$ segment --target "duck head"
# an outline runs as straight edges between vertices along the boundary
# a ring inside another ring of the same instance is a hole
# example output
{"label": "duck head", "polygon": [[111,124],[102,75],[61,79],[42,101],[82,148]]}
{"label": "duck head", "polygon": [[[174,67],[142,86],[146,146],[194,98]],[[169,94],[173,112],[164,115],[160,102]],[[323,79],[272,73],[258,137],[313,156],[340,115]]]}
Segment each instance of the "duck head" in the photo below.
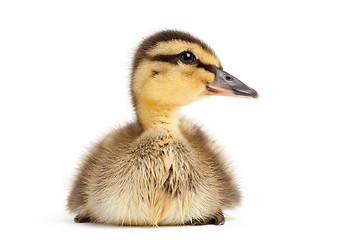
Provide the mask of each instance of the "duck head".
{"label": "duck head", "polygon": [[146,129],[151,127],[163,125],[163,126],[176,124],[177,114],[177,109],[182,106],[211,95],[236,97],[257,98],[258,94],[255,90],[249,87],[232,75],[224,71],[220,61],[213,51],[207,44],[187,33],[178,31],[169,30],[157,33],[147,38],[141,43],[136,52],[134,57],[131,80],[131,88],[133,103],[139,120],[142,126]]}

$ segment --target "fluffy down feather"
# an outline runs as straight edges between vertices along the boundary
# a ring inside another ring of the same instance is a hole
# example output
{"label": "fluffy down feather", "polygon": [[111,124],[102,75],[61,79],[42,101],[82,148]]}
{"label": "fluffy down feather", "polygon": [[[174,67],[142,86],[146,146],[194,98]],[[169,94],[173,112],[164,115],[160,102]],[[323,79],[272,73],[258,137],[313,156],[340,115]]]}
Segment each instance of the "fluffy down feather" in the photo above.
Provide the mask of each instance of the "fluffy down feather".
{"label": "fluffy down feather", "polygon": [[95,145],[83,161],[78,173],[68,200],[68,209],[72,212],[78,214],[76,220],[119,225],[177,225],[193,223],[208,223],[212,221],[223,221],[222,210],[238,206],[240,199],[240,194],[234,182],[226,160],[221,152],[199,127],[182,118],[180,122],[181,135],[174,136],[164,132],[149,131],[143,132],[139,123],[132,123],[109,134],[99,143]]}

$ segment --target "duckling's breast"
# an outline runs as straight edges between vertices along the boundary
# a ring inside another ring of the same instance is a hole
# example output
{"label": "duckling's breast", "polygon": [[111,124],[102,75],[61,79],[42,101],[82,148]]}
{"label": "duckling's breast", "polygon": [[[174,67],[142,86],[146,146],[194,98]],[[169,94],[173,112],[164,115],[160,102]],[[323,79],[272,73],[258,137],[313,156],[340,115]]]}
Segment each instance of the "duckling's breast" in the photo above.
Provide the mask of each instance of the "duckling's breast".
{"label": "duckling's breast", "polygon": [[[97,181],[93,185],[93,191],[97,192],[94,198],[88,200],[90,208],[96,210],[95,214],[101,220],[112,224],[131,225],[170,225],[183,224],[194,219],[199,219],[210,214],[219,200],[217,194],[214,181],[206,163],[200,159],[199,153],[183,138],[161,133],[145,132],[125,147],[110,149],[106,149],[110,146],[117,146],[111,143],[112,139],[108,140],[108,147],[104,146],[102,150],[112,155],[103,166],[107,166],[98,172]],[[100,185],[105,187],[99,188]]]}

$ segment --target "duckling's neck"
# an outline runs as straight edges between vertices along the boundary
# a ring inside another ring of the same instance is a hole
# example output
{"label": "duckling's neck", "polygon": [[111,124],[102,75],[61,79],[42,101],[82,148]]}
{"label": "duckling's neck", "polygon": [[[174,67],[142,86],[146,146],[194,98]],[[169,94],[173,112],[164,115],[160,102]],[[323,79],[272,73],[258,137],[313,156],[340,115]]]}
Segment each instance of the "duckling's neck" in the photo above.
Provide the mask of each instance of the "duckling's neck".
{"label": "duckling's neck", "polygon": [[165,105],[160,104],[149,101],[139,101],[137,104],[137,108],[136,110],[139,121],[141,124],[144,131],[151,130],[156,130],[165,132],[169,133],[180,134],[179,125],[178,113],[179,107],[175,106]]}

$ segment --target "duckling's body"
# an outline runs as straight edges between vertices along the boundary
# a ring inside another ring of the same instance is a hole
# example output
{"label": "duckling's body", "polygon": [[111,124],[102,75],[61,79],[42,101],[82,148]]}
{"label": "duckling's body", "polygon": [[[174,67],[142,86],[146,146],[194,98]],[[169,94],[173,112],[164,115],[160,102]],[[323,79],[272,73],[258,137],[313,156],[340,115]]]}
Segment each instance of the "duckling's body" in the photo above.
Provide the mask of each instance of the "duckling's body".
{"label": "duckling's body", "polygon": [[92,221],[112,224],[129,225],[176,225],[188,223],[215,220],[219,222],[223,222],[222,209],[236,206],[240,199],[240,194],[232,179],[222,155],[219,150],[200,128],[185,120],[180,123],[181,135],[154,131],[150,131],[142,133],[140,125],[133,123],[110,134],[94,147],[84,162],[69,201],[70,210],[79,214],[80,218],[88,218]]}
{"label": "duckling's body", "polygon": [[[77,214],[75,221],[80,222],[91,221],[101,223],[121,225],[149,225],[220,224],[224,223],[223,210],[237,206],[240,200],[240,194],[224,157],[219,149],[199,127],[186,120],[178,118],[177,111],[179,107],[211,93],[219,96],[221,87],[209,85],[220,73],[210,69],[209,65],[221,69],[220,63],[212,51],[199,40],[185,33],[174,31],[166,31],[154,35],[143,42],[136,53],[132,78],[132,93],[138,120],[105,136],[101,142],[94,146],[82,163],[68,200],[68,210]],[[183,59],[182,51],[195,51],[197,55],[196,64]],[[198,70],[199,66],[207,66],[208,69]],[[174,60],[163,56],[176,56]],[[185,78],[189,79],[186,83],[181,82]],[[200,58],[207,63],[200,62]],[[180,71],[178,77],[176,71]]]}

